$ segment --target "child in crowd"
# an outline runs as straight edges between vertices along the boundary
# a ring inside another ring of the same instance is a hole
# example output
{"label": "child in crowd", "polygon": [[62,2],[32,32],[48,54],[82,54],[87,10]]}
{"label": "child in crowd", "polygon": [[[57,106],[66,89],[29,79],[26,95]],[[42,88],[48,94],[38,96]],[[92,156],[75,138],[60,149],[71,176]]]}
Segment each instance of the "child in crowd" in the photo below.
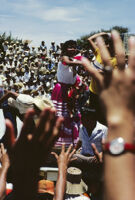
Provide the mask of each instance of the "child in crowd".
{"label": "child in crowd", "polygon": [[77,46],[76,41],[70,40],[64,43],[62,47],[61,59],[59,63],[58,62],[57,77],[58,83],[56,84],[54,89],[52,93],[52,100],[54,104],[57,111],[57,116],[63,116],[64,118],[63,126],[61,132],[60,136],[56,144],[56,146],[61,146],[62,142],[65,142],[67,147],[68,145],[72,143],[76,143],[76,141],[79,135],[77,124],[75,123],[70,115],[70,111],[68,109],[68,92],[71,86],[72,86],[76,83],[77,77],[76,70],[76,65],[78,64],[77,59],[81,58],[79,57],[81,56],[75,57],[78,52],[77,51]]}

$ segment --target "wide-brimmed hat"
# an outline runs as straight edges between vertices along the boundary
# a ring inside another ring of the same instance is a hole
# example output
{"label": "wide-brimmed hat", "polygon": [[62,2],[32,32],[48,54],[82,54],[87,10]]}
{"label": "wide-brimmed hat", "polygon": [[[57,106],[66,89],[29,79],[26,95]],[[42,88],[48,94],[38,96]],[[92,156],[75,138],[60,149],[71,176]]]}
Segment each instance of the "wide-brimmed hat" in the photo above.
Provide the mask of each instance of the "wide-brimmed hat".
{"label": "wide-brimmed hat", "polygon": [[82,177],[82,171],[80,169],[73,167],[71,167],[67,169],[67,175],[66,190],[66,194],[73,195],[78,195],[82,194],[86,192],[88,188],[86,184],[83,182]]}
{"label": "wide-brimmed hat", "polygon": [[25,43],[29,44],[33,41],[31,40],[27,39],[23,41],[23,44],[27,44]]}
{"label": "wide-brimmed hat", "polygon": [[48,107],[49,107],[53,108],[54,106],[52,102],[52,101],[47,98],[43,97],[45,98],[42,98],[38,96],[34,98],[33,103],[38,109],[42,111],[44,109]]}
{"label": "wide-brimmed hat", "polygon": [[17,108],[19,110],[20,114],[25,114],[28,108],[33,108],[33,98],[29,95],[23,94],[19,94],[17,98],[16,99],[16,100],[12,98],[9,98],[8,100],[8,104],[13,107]]}
{"label": "wide-brimmed hat", "polygon": [[19,83],[15,83],[14,86],[16,86],[20,89],[25,86],[23,84],[22,82],[17,82]]}

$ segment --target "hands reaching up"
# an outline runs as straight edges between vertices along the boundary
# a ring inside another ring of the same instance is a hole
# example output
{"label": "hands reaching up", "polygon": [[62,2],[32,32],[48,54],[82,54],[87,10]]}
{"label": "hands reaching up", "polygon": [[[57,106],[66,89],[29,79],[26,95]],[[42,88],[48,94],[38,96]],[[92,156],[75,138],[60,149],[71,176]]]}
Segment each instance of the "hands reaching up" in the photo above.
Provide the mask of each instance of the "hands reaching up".
{"label": "hands reaching up", "polygon": [[15,195],[15,199],[19,198],[24,199],[35,199],[36,197],[38,178],[38,171],[40,166],[41,166],[44,159],[47,158],[48,154],[51,150],[51,149],[59,135],[60,126],[61,126],[63,120],[64,119],[60,117],[56,117],[55,112],[55,110],[50,108],[46,108],[48,109],[43,110],[40,116],[40,120],[36,129],[34,131],[31,127],[32,122],[34,118],[35,113],[34,110],[29,110],[26,115],[25,117],[24,124],[21,131],[20,136],[16,142],[15,140],[14,133],[12,124],[8,119],[6,122],[6,140],[8,145],[8,151],[11,163],[12,170],[13,176],[13,182]]}

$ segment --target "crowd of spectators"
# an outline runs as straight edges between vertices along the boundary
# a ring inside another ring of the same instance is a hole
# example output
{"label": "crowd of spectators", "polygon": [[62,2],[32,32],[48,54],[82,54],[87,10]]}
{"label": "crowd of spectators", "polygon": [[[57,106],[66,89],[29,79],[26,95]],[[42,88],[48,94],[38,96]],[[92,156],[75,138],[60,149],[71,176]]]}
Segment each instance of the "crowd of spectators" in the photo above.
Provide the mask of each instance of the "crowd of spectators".
{"label": "crowd of spectators", "polygon": [[[29,41],[22,43],[12,41],[9,45],[7,41],[2,44],[4,49],[0,53],[0,81],[1,86],[0,95],[0,102],[1,108],[6,119],[6,128],[4,136],[1,140],[0,153],[0,160],[1,164],[0,175],[0,200],[5,199],[21,200],[54,199],[56,200],[69,199],[99,200],[104,199],[118,200],[133,199],[135,189],[134,164],[134,155],[135,149],[134,140],[135,78],[134,74],[135,68],[135,38],[129,38],[129,54],[128,67],[122,42],[118,33],[114,31],[110,34],[100,33],[88,38],[90,43],[91,49],[83,50],[78,49],[76,41],[70,40],[59,46],[52,42],[49,51],[43,40],[37,49],[33,47],[29,48]],[[40,177],[39,169],[43,166],[49,166],[58,167],[58,175],[56,183],[46,180]],[[19,137],[17,137],[16,128],[13,117],[9,116],[9,112],[12,115],[18,115],[23,123],[22,129]],[[12,192],[6,195],[6,181],[13,184]]]}

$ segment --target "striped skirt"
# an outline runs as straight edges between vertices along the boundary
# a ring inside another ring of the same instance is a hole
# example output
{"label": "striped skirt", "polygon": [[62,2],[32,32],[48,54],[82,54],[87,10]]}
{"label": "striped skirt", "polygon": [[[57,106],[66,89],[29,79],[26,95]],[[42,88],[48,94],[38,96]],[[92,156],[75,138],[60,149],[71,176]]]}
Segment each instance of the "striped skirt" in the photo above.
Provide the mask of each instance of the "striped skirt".
{"label": "striped skirt", "polygon": [[78,122],[75,121],[73,117],[70,116],[70,112],[68,109],[68,92],[70,85],[62,83],[57,83],[54,88],[52,93],[52,97],[51,98],[53,103],[55,107],[57,112],[56,113],[57,116],[62,116],[64,117],[64,121],[60,132],[60,136],[55,145],[57,147],[61,146],[62,143],[65,143],[66,148],[67,147],[72,143],[74,146],[78,140],[79,134]]}

